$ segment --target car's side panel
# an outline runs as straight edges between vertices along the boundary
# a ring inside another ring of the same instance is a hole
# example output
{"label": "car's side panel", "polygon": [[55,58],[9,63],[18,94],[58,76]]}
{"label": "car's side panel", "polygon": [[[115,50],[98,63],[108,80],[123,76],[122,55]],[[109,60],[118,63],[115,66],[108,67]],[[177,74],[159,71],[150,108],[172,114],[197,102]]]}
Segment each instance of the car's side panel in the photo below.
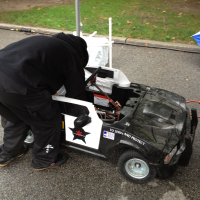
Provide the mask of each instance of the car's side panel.
{"label": "car's side panel", "polygon": [[99,119],[92,103],[87,102],[79,100],[63,97],[58,96],[54,96],[53,98],[54,100],[63,102],[68,104],[68,107],[74,108],[74,113],[75,111],[75,107],[74,105],[82,106],[83,110],[87,113],[90,118],[91,116],[91,122],[83,127],[76,127],[74,126],[74,122],[79,112],[75,112],[77,113],[76,115],[65,113],[61,113],[64,115],[65,129],[65,138],[67,142],[69,142],[86,147],[87,147],[98,150],[99,148],[100,139],[102,126],[103,122]]}
{"label": "car's side panel", "polygon": [[109,156],[112,151],[119,148],[130,149],[135,151],[139,153],[144,157],[149,160],[150,163],[156,165],[159,163],[159,158],[162,152],[147,142],[143,140],[142,140],[133,134],[128,132],[125,130],[120,129],[110,126],[103,126],[102,129],[102,133],[101,137],[100,148],[99,147],[100,152],[107,157]]}
{"label": "car's side panel", "polygon": [[[76,117],[65,115],[65,127],[66,141],[71,142],[77,144],[95,149],[98,149],[99,147],[100,137],[101,127],[101,123],[99,123],[99,120],[92,119],[92,122],[81,128],[76,128],[74,125],[74,121],[76,118]],[[91,116],[93,115],[89,114],[90,117],[93,117]]]}

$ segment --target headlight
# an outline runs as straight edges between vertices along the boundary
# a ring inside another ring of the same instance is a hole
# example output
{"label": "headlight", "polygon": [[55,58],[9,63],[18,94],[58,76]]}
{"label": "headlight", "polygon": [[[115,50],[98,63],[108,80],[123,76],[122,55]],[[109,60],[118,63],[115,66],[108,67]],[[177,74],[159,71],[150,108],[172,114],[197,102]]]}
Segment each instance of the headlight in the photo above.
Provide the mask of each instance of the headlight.
{"label": "headlight", "polygon": [[167,164],[168,164],[177,151],[177,146],[175,146],[171,152],[165,157],[164,163]]}

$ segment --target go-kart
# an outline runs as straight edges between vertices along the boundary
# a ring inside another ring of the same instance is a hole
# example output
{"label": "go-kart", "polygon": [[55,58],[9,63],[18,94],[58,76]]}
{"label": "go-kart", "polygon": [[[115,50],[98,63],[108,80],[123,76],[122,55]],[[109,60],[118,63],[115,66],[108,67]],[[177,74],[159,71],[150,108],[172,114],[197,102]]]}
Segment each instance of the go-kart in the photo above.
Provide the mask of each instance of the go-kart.
{"label": "go-kart", "polygon": [[[194,108],[191,111],[191,116],[189,110],[186,106],[184,98],[178,95],[168,91],[139,84],[129,82],[124,73],[117,69],[102,67],[87,67],[85,71],[86,80],[85,82],[86,86],[87,102],[75,99],[65,97],[66,90],[62,87],[58,92],[59,96],[52,96],[53,100],[57,101],[61,109],[62,123],[61,146],[68,149],[68,148],[93,155],[105,159],[109,159],[109,157],[114,150],[119,149],[121,153],[118,162],[118,168],[122,175],[130,181],[139,184],[146,183],[154,179],[157,175],[161,178],[169,178],[174,172],[178,165],[187,166],[189,162],[192,152],[192,147],[195,135],[195,131],[198,123],[197,112]],[[30,133],[25,141],[26,145],[33,143]]]}
{"label": "go-kart", "polygon": [[113,150],[120,149],[123,151],[118,160],[118,168],[122,175],[130,181],[139,184],[146,183],[154,179],[157,175],[162,178],[168,178],[173,174],[178,164],[184,166],[188,165],[192,152],[192,147],[195,135],[195,130],[198,124],[197,113],[195,109],[191,109],[191,117],[183,97],[168,91],[130,82],[120,70],[106,67],[87,67],[85,71],[86,75],[86,91],[88,102],[64,97],[63,89],[57,92],[62,96],[53,96],[53,100],[59,102],[63,118],[62,123],[62,139],[61,146],[97,156],[101,158],[108,159]]}

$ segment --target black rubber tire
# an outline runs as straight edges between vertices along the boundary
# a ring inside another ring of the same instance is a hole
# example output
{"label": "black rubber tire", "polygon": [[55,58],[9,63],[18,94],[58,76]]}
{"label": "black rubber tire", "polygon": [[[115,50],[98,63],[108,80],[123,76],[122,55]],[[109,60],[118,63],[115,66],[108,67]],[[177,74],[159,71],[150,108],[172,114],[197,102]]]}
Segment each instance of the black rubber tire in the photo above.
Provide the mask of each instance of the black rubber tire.
{"label": "black rubber tire", "polygon": [[[134,183],[138,184],[142,184],[147,183],[154,179],[156,177],[157,173],[156,168],[153,166],[149,164],[149,163],[146,159],[136,152],[132,150],[128,150],[123,153],[122,154],[119,159],[118,162],[118,167],[121,174],[128,180]],[[128,173],[125,166],[127,162],[131,160],[132,159],[137,159],[145,163],[146,166],[148,166],[148,169],[149,171],[147,175],[144,176],[146,177],[140,178],[134,177],[128,174]]]}

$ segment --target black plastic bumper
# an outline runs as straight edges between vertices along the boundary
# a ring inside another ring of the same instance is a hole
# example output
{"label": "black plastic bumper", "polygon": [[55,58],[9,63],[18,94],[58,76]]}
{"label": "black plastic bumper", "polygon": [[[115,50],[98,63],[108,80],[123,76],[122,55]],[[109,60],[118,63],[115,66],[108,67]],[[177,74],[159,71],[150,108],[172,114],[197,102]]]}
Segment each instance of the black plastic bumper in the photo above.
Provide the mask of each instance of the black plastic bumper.
{"label": "black plastic bumper", "polygon": [[185,134],[185,148],[181,155],[176,155],[174,156],[169,164],[166,164],[162,163],[158,168],[158,173],[160,177],[161,178],[165,179],[171,177],[175,171],[178,165],[185,166],[187,166],[188,165],[192,154],[193,148],[193,143],[195,136],[195,132],[198,122],[197,112],[195,108],[191,110],[192,116],[190,123],[190,132]]}

